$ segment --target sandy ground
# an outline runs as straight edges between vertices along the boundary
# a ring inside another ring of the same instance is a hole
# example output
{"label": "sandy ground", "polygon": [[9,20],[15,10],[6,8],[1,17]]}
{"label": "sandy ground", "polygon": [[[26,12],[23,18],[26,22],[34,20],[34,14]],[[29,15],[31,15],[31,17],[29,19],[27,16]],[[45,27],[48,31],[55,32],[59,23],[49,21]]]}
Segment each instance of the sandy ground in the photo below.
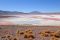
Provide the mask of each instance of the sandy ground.
{"label": "sandy ground", "polygon": [[[1,37],[5,35],[9,32],[10,34],[15,35],[16,31],[17,30],[24,31],[28,29],[31,29],[32,30],[35,37],[36,38],[32,40],[41,40],[38,33],[41,31],[45,30],[49,30],[54,31],[60,30],[60,27],[58,26],[21,26],[17,25],[19,26],[13,25],[6,25],[4,26],[0,26],[0,40],[2,40]],[[21,36],[20,35],[20,40],[27,40]],[[48,37],[46,38],[44,39],[46,40],[50,40],[50,38]]]}

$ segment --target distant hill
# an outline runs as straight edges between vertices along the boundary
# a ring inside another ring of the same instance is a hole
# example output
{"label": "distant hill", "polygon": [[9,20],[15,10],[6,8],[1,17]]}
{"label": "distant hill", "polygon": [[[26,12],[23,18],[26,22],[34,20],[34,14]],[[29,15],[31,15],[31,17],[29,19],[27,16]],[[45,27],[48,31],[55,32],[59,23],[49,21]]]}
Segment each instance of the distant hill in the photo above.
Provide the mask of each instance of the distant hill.
{"label": "distant hill", "polygon": [[41,14],[41,12],[37,11],[34,11],[30,12],[30,14]]}
{"label": "distant hill", "polygon": [[26,14],[22,12],[12,11],[4,11],[0,10],[0,16],[1,14],[3,15],[7,15],[10,14],[8,15],[20,14]]}
{"label": "distant hill", "polygon": [[20,12],[14,11],[4,11],[0,10],[0,15],[15,15],[26,14],[60,14],[60,12],[50,13],[44,13],[37,11],[33,11],[29,13]]}

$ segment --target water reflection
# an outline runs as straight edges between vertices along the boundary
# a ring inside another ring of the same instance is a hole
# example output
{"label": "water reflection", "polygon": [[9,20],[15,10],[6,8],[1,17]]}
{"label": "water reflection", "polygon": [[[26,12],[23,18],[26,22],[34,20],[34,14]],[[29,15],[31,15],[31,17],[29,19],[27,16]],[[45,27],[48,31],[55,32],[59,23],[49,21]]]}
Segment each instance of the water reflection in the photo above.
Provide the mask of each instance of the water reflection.
{"label": "water reflection", "polygon": [[34,18],[22,17],[24,18],[20,17],[11,17],[9,18],[0,18],[0,22],[11,22],[17,24],[30,24],[43,25],[47,25],[51,26],[50,25],[54,26],[57,25],[55,26],[59,25],[58,26],[60,25],[60,21],[50,20],[48,20],[41,18],[40,19]]}
{"label": "water reflection", "polygon": [[39,21],[43,19],[39,19],[31,18],[17,18],[13,17],[15,18],[0,18],[1,20],[0,21],[8,21],[6,22],[10,21],[8,22],[13,22],[17,24],[39,24],[41,22]]}

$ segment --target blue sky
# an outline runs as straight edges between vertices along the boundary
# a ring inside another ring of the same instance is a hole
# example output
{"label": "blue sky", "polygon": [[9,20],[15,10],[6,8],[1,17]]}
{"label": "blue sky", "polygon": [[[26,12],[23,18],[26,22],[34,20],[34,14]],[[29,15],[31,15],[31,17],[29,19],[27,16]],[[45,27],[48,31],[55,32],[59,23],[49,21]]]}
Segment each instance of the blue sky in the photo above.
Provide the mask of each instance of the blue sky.
{"label": "blue sky", "polygon": [[28,12],[34,11],[47,12],[59,12],[60,10],[60,0],[0,0],[0,10],[11,11],[15,11]]}

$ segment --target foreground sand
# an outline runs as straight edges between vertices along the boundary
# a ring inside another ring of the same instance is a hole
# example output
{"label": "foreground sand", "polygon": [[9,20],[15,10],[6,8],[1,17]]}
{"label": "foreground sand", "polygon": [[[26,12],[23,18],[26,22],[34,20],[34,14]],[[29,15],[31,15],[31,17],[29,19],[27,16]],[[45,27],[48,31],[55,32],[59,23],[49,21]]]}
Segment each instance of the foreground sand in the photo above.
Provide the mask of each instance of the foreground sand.
{"label": "foreground sand", "polygon": [[[1,25],[0,27],[0,40],[2,40],[1,37],[7,34],[8,33],[13,35],[14,36],[16,32],[16,30],[24,31],[30,29],[32,30],[35,37],[33,40],[41,40],[38,33],[41,31],[45,30],[49,30],[54,31],[60,30],[60,26],[28,26],[22,25],[24,26],[20,25],[4,25],[6,26]],[[27,40],[25,39],[21,36],[20,35],[20,40]],[[48,38],[45,38],[45,40],[50,40],[50,37],[46,37]]]}

